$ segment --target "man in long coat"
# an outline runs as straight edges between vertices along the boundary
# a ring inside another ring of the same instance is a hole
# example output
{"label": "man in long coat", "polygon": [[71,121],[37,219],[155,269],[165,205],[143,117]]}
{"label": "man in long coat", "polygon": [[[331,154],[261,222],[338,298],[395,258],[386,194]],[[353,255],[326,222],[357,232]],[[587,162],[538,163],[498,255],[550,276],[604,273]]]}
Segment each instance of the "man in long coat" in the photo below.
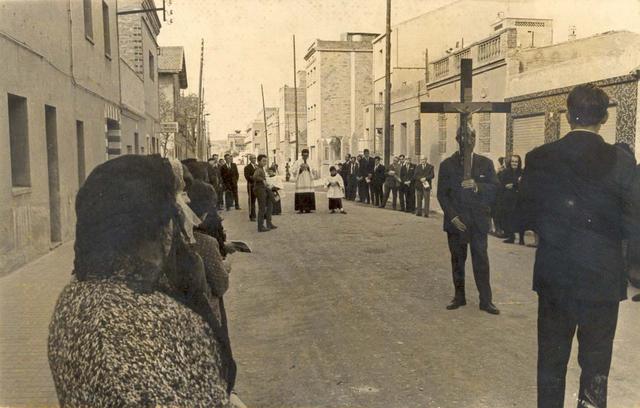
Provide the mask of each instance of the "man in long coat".
{"label": "man in long coat", "polygon": [[520,190],[525,228],[537,232],[539,239],[534,269],[533,288],[538,293],[538,408],[560,408],[564,406],[566,371],[575,332],[579,340],[578,360],[582,369],[578,397],[578,407],[606,407],[608,377],[618,316],[619,302],[627,298],[627,277],[622,247],[622,239],[638,237],[638,206],[640,202],[638,180],[633,158],[627,153],[605,142],[598,132],[608,118],[609,97],[604,91],[592,85],[578,85],[570,93],[567,100],[567,118],[572,130],[560,140],[541,146],[526,155],[523,179]]}

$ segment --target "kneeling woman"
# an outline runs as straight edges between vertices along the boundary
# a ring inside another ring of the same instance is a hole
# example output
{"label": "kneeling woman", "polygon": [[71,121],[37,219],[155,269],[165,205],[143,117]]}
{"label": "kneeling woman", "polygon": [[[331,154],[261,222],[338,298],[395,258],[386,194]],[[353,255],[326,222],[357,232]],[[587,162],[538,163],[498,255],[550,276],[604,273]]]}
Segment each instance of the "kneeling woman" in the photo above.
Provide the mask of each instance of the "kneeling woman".
{"label": "kneeling woman", "polygon": [[184,213],[176,199],[179,185],[169,162],[161,157],[128,155],[103,163],[91,173],[78,193],[76,203],[77,221],[73,281],[62,291],[53,314],[49,336],[49,362],[61,407],[152,406],[183,406],[230,407],[228,371],[224,365],[223,350],[208,297],[211,290],[207,283],[202,259],[191,248]]}

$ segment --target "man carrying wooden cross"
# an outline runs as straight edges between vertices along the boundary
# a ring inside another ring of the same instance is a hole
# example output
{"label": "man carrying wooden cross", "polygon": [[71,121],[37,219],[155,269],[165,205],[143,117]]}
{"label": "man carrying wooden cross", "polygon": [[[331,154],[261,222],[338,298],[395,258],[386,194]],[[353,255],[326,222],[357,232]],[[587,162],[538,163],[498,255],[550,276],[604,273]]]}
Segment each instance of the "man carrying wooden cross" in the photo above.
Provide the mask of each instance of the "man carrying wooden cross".
{"label": "man carrying wooden cross", "polygon": [[[456,139],[462,148],[441,163],[438,176],[437,197],[444,212],[444,229],[447,233],[452,262],[452,271],[455,294],[447,309],[452,310],[466,305],[465,286],[465,266],[468,248],[470,246],[474,276],[480,299],[480,309],[492,314],[499,314],[499,310],[492,304],[492,293],[490,283],[490,270],[487,249],[487,237],[491,224],[491,207],[494,201],[498,185],[498,180],[491,160],[481,155],[471,154],[471,177],[464,177],[463,149],[473,150],[475,143],[475,131],[469,129],[465,132],[460,128],[457,133]],[[465,137],[466,132],[467,145],[464,147]]]}
{"label": "man carrying wooden cross", "polygon": [[474,276],[480,299],[479,309],[495,315],[501,313],[492,302],[492,293],[490,283],[490,270],[487,249],[487,237],[491,224],[491,208],[494,202],[499,182],[492,161],[488,158],[474,153],[476,134],[468,125],[470,115],[475,112],[485,112],[506,113],[510,111],[510,103],[472,102],[472,67],[470,59],[461,59],[461,103],[451,103],[427,102],[421,104],[421,113],[437,113],[456,112],[460,114],[460,127],[455,135],[460,149],[441,163],[438,176],[437,197],[444,212],[444,229],[447,233],[452,262],[452,272],[455,291],[454,298],[446,309],[453,310],[466,305],[465,284],[465,266],[468,248],[470,245]]}

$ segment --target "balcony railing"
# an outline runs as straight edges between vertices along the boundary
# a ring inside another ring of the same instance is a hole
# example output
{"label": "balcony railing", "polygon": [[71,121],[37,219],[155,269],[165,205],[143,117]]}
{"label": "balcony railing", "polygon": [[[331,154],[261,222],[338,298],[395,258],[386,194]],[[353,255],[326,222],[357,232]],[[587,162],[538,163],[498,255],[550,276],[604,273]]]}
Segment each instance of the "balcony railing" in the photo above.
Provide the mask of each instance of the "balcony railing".
{"label": "balcony railing", "polygon": [[496,58],[501,55],[501,38],[502,37],[498,36],[481,43],[478,46],[478,61],[482,63],[482,62],[486,62]]}
{"label": "balcony railing", "polygon": [[456,69],[459,73],[460,70],[461,60],[462,59],[472,58],[471,51],[471,49],[467,49],[459,53],[454,56]]}
{"label": "balcony railing", "polygon": [[434,68],[434,75],[436,79],[444,77],[448,75],[449,73],[449,58],[446,58],[436,62],[433,64]]}

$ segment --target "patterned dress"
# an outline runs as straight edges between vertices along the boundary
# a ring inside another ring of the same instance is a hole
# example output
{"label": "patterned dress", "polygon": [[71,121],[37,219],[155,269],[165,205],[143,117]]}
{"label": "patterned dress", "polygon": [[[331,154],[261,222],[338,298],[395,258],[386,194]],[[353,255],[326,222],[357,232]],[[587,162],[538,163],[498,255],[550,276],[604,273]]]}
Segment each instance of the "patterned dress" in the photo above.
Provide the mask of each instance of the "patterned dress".
{"label": "patterned dress", "polygon": [[225,381],[221,375],[220,347],[210,328],[201,317],[185,306],[163,293],[157,291],[147,294],[136,293],[123,283],[110,280],[91,280],[82,282],[74,281],[63,290],[54,311],[49,333],[49,361],[60,404],[64,407],[230,407]]}

